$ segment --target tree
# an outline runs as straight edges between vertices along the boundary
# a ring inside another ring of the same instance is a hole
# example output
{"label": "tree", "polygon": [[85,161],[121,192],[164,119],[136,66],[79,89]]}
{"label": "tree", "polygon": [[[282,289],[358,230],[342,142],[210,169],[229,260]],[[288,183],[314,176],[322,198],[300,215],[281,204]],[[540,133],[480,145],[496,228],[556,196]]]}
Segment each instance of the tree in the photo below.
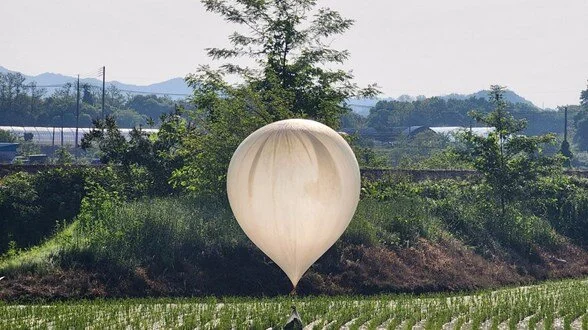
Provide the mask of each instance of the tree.
{"label": "tree", "polygon": [[60,126],[62,127],[75,125],[75,121],[76,91],[72,83],[66,83],[52,94],[46,101],[46,111],[47,121],[53,126]]}
{"label": "tree", "polygon": [[[310,16],[316,6],[316,0],[276,0],[270,1],[242,0],[201,0],[207,10],[222,15],[226,21],[246,27],[247,33],[234,32],[229,38],[233,48],[208,48],[208,55],[214,59],[233,59],[245,56],[252,59],[258,64],[256,68],[244,67],[229,63],[222,66],[219,74],[239,74],[256,92],[264,94],[261,99],[274,104],[279,99],[288,109],[268,108],[265,121],[274,121],[287,116],[308,117],[321,121],[330,126],[337,127],[340,116],[349,110],[342,104],[348,98],[357,94],[373,95],[375,91],[373,86],[361,92],[351,81],[352,75],[347,71],[326,68],[330,64],[342,64],[349,56],[348,51],[340,51],[327,47],[325,40],[335,35],[342,34],[352,26],[353,21],[341,17],[338,13],[327,8],[318,9],[314,15]],[[193,84],[199,82],[198,76],[193,76],[188,79]],[[201,73],[211,73],[209,68],[203,66]],[[208,78],[218,77],[214,74]]]}
{"label": "tree", "polygon": [[[370,96],[376,93],[375,85],[362,90],[352,82],[352,74],[341,69],[332,69],[335,65],[343,63],[349,56],[349,52],[335,50],[326,46],[328,39],[344,32],[352,26],[352,21],[327,8],[316,9],[316,0],[201,0],[207,10],[220,15],[228,22],[237,24],[247,32],[235,32],[228,37],[232,48],[207,48],[208,55],[214,59],[234,60],[243,57],[252,59],[255,65],[248,68],[234,63],[226,63],[216,70],[204,65],[196,73],[188,76],[187,81],[194,90],[193,102],[197,109],[194,115],[198,128],[187,139],[183,153],[187,159],[187,165],[174,172],[173,182],[199,194],[219,196],[223,194],[226,171],[232,153],[243,139],[257,128],[277,120],[296,117],[314,119],[335,128],[339,126],[341,116],[348,111],[344,101],[353,96]],[[228,75],[236,75],[240,83],[231,85],[225,81]]]}
{"label": "tree", "polygon": [[174,170],[183,166],[183,159],[178,153],[183,138],[192,127],[188,121],[181,116],[181,109],[176,109],[173,113],[161,115],[161,126],[156,136],[151,136],[139,127],[132,128],[128,142],[121,133],[113,116],[109,115],[103,120],[95,120],[93,129],[82,138],[82,148],[86,149],[96,146],[100,151],[100,159],[102,163],[107,164],[119,165],[128,178],[139,177],[145,182],[134,182],[138,185],[143,184],[145,189],[144,193],[154,195],[165,195],[174,192],[168,181]]}
{"label": "tree", "polygon": [[136,95],[129,99],[127,103],[127,107],[134,110],[140,114],[152,119],[157,120],[163,114],[173,112],[174,108],[174,102],[170,98],[166,97],[159,97],[155,95]]}
{"label": "tree", "polygon": [[586,90],[581,91],[580,100],[580,105],[582,106],[584,110],[588,111],[588,85],[586,89]]}
{"label": "tree", "polygon": [[84,83],[80,86],[82,90],[82,102],[85,103],[89,105],[94,105],[96,102],[96,97],[92,91],[92,87],[89,83]]}
{"label": "tree", "polygon": [[146,124],[146,118],[134,110],[132,109],[116,109],[111,115],[116,119],[117,125],[122,128],[131,128],[140,126]]}
{"label": "tree", "polygon": [[0,130],[0,142],[15,142],[16,140],[16,138],[10,131]]}
{"label": "tree", "polygon": [[472,164],[475,169],[482,173],[499,206],[501,218],[505,217],[507,204],[514,201],[528,199],[533,189],[530,189],[540,176],[549,174],[559,168],[559,158],[542,156],[541,149],[542,144],[553,142],[555,138],[552,134],[530,137],[518,134],[525,129],[526,124],[525,120],[517,120],[507,112],[507,104],[503,98],[504,86],[491,86],[490,99],[496,108],[486,115],[479,112],[471,112],[472,117],[478,122],[496,129],[486,137],[478,136],[468,131],[462,136],[466,146],[460,153],[461,157]]}
{"label": "tree", "polygon": [[5,123],[9,123],[19,125],[21,125],[29,119],[27,115],[28,111],[24,110],[29,103],[25,90],[26,86],[24,85],[25,77],[19,73],[0,73],[0,120]]}
{"label": "tree", "polygon": [[55,152],[55,156],[54,160],[53,160],[55,164],[66,165],[73,164],[75,160],[74,156],[68,151],[66,147],[59,147]]}
{"label": "tree", "polygon": [[564,139],[561,144],[560,151],[561,155],[565,157],[565,159],[563,164],[566,168],[571,166],[571,161],[573,157],[573,154],[571,150],[569,142],[565,139]]}
{"label": "tree", "polygon": [[581,108],[580,112],[576,115],[574,119],[576,128],[576,133],[574,139],[574,141],[579,149],[584,151],[588,150],[588,85],[586,90],[581,91],[580,98],[580,104]]}
{"label": "tree", "polygon": [[[573,154],[571,150],[570,145],[568,141],[568,117],[567,115],[568,107],[562,107],[565,114],[564,123],[564,138],[561,145],[560,150],[560,154],[565,158],[563,164],[564,166],[569,168],[571,165],[571,161],[573,157]],[[562,109],[560,108],[557,110],[561,111]]]}

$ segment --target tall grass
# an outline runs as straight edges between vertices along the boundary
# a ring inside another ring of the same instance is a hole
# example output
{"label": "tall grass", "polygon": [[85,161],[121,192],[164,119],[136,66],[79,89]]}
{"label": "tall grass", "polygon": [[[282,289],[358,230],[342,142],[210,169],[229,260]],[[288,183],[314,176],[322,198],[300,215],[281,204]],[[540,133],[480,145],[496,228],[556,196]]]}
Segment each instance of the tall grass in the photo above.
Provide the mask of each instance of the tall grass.
{"label": "tall grass", "polygon": [[157,264],[163,267],[172,268],[178,259],[214,247],[229,247],[244,243],[245,237],[225,205],[205,205],[189,198],[170,197],[136,201],[128,203],[119,203],[112,199],[94,196],[92,203],[83,203],[82,212],[78,218],[79,226],[75,234],[76,239],[74,243],[78,249],[90,251],[100,257],[131,266],[142,264]]}
{"label": "tall grass", "polygon": [[388,199],[382,200],[371,197],[365,197],[360,201],[355,215],[343,237],[343,241],[352,244],[361,244],[369,246],[403,246],[414,243],[420,238],[426,238],[433,239],[442,232],[442,222],[432,212],[431,205],[418,196],[399,195]]}
{"label": "tall grass", "polygon": [[[81,203],[81,211],[72,224],[60,228],[55,236],[42,244],[0,261],[0,271],[4,273],[20,270],[46,271],[57,264],[68,267],[95,263],[102,260],[129,269],[147,265],[172,270],[184,260],[197,260],[200,254],[209,252],[221,254],[239,249],[250,249],[252,245],[238,225],[227,204],[204,202],[187,197],[161,197],[124,202],[116,193],[95,185]],[[432,215],[430,206],[419,198],[412,198],[401,194],[392,199],[382,200],[367,198],[361,200],[354,218],[342,238],[344,244],[396,246],[402,246],[423,237],[434,237],[439,230],[440,220]]]}

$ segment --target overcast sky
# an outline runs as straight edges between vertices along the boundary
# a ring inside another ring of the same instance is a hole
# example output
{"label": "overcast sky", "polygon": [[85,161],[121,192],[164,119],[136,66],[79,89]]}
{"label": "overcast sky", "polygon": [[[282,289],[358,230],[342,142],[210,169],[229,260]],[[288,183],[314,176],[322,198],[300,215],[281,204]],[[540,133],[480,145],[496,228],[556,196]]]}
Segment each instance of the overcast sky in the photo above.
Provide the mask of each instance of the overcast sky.
{"label": "overcast sky", "polygon": [[[344,16],[355,19],[355,26],[347,33],[333,40],[333,45],[351,51],[351,58],[344,67],[353,71],[359,84],[378,83],[385,96],[397,97],[402,94],[435,96],[454,92],[469,93],[497,84],[505,85],[540,106],[551,107],[564,104],[576,104],[588,78],[588,0],[430,0],[408,1],[374,0],[319,0],[319,4],[340,11]],[[95,76],[102,64],[107,67],[107,79],[137,84],[148,84],[186,75],[202,64],[210,63],[203,48],[226,45],[226,36],[235,29],[213,14],[206,12],[198,0],[52,0],[0,0],[0,66],[31,75],[52,72],[70,75]]]}

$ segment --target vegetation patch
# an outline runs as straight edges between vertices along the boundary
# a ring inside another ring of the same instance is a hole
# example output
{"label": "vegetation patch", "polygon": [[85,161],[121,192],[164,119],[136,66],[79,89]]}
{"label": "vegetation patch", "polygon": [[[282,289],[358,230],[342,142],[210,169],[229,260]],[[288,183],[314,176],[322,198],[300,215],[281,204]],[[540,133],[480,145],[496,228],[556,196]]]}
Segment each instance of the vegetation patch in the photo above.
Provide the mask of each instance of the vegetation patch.
{"label": "vegetation patch", "polygon": [[33,304],[27,305],[0,305],[0,328],[25,329],[33,327],[64,328],[85,328],[99,324],[103,327],[128,328],[204,329],[209,328],[225,329],[238,328],[262,329],[283,327],[290,314],[290,306],[295,305],[305,323],[315,329],[324,327],[338,329],[345,326],[351,329],[392,329],[420,324],[426,329],[440,329],[452,325],[458,328],[463,325],[477,329],[484,324],[494,329],[505,327],[512,329],[531,328],[540,323],[551,329],[555,324],[564,329],[586,328],[588,321],[585,303],[588,299],[588,282],[583,280],[546,283],[540,285],[462,295],[427,295],[421,296],[387,295],[368,298],[358,296],[314,297],[244,298],[162,299],[73,301],[46,305]]}

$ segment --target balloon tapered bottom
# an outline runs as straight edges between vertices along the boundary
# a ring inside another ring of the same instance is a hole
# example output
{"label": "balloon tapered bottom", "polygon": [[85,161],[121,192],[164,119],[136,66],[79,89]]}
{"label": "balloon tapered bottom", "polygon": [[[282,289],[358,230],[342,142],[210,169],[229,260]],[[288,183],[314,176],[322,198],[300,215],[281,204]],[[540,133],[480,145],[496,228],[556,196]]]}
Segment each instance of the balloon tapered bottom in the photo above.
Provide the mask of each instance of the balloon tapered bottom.
{"label": "balloon tapered bottom", "polygon": [[291,296],[297,296],[296,286],[295,288],[294,286],[292,290],[289,294]]}

